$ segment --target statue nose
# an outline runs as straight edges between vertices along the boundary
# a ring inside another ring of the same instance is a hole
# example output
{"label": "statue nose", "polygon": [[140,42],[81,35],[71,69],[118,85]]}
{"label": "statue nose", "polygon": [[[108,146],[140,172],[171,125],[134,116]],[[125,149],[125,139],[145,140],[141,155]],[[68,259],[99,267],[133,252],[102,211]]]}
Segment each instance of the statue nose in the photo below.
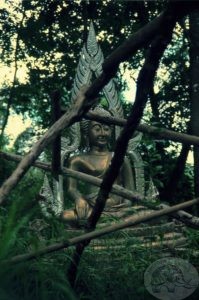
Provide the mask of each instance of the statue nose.
{"label": "statue nose", "polygon": [[107,134],[107,133],[102,127],[101,132],[102,137],[103,136],[106,136]]}

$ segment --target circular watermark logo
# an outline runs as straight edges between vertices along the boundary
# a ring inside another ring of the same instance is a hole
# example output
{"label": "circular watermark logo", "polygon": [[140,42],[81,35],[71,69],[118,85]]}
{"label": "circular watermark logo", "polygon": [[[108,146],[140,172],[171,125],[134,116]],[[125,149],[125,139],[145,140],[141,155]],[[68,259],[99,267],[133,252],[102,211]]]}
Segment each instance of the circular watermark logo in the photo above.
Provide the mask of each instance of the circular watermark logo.
{"label": "circular watermark logo", "polygon": [[179,300],[187,298],[190,295],[197,289],[199,282],[199,276],[197,271],[195,267],[187,261],[182,259],[178,258],[167,257],[167,258],[160,259],[151,264],[146,270],[144,276],[144,282],[145,286],[150,294],[159,299],[164,300]]}

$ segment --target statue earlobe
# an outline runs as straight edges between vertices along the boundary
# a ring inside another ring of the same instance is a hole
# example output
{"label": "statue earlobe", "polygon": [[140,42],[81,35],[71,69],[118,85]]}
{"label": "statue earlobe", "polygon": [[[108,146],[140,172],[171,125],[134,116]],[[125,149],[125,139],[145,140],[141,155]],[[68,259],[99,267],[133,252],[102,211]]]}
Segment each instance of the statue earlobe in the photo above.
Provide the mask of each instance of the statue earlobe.
{"label": "statue earlobe", "polygon": [[88,138],[88,134],[84,133],[82,133],[81,142],[81,149],[85,151],[86,150],[90,149],[89,139]]}

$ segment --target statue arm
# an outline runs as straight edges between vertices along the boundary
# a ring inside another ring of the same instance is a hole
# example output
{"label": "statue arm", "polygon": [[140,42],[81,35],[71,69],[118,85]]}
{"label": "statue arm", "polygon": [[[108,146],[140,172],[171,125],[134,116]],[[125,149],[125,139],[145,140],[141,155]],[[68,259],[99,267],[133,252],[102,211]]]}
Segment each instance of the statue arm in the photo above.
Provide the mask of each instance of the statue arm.
{"label": "statue arm", "polygon": [[[68,193],[72,200],[74,201],[75,205],[75,211],[78,217],[78,218],[83,219],[87,217],[89,210],[89,206],[87,202],[83,197],[79,191],[78,189],[77,180],[73,178],[69,178],[68,181]],[[69,163],[68,167],[73,170],[78,171],[82,171],[80,167],[81,166],[81,162],[79,157],[73,157],[69,162]]]}

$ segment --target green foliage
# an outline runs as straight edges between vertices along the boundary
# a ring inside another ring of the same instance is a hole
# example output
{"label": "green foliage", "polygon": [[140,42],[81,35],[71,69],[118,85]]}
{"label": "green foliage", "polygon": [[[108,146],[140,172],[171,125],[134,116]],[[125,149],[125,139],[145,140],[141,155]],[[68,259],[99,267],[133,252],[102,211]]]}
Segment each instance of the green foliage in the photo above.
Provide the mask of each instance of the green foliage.
{"label": "green foliage", "polygon": [[0,139],[0,148],[2,152],[3,150],[6,151],[7,149],[7,147],[9,143],[9,138],[5,135],[2,136],[1,134]]}
{"label": "green foliage", "polygon": [[[14,265],[2,262],[16,255],[26,253],[37,249],[50,243],[56,242],[57,238],[62,239],[65,235],[63,224],[55,220],[50,223],[46,223],[44,219],[38,219],[40,215],[37,202],[36,204],[33,198],[38,191],[38,183],[31,181],[32,174],[27,177],[20,188],[16,190],[10,202],[5,208],[1,208],[0,213],[0,231],[1,235],[0,244],[0,261],[1,259],[0,274],[1,279],[0,286],[0,297],[2,300],[21,299],[19,300],[38,299],[44,300],[47,299],[76,299],[68,283],[66,276],[65,262],[68,258],[68,254],[64,252],[42,258],[38,258],[35,260]],[[26,198],[23,196],[24,190],[26,188],[31,184],[35,186],[35,190],[31,189]],[[40,182],[37,172],[34,176],[34,181],[38,180]]]}
{"label": "green foliage", "polygon": [[165,53],[161,61],[162,77],[157,77],[156,83],[160,89],[158,93],[154,95],[154,100],[157,106],[159,113],[159,120],[161,120],[161,126],[170,129],[174,129],[180,132],[187,132],[187,125],[190,115],[190,100],[189,87],[190,81],[188,76],[189,68],[189,49],[187,40],[181,27],[176,26],[172,41]]}
{"label": "green foliage", "polygon": [[[147,252],[137,243],[133,250],[129,250],[131,249],[127,238],[121,250],[114,250],[107,244],[107,250],[94,250],[91,248],[87,250],[84,257],[81,262],[80,268],[76,284],[76,290],[78,295],[80,295],[80,299],[102,299],[106,300],[111,299],[117,300],[122,299],[147,299],[153,299],[146,290],[144,286],[144,273],[146,269],[155,258],[150,250]],[[85,278],[85,271],[88,274]]]}
{"label": "green foliage", "polygon": [[[96,31],[99,35],[99,39],[105,58],[114,49],[129,35],[136,31],[142,26],[143,22],[147,23],[148,20],[141,21],[144,10],[149,9],[144,7],[142,2],[121,1],[92,1],[88,4],[84,1],[67,1],[63,0],[57,1],[52,0],[48,1],[44,0],[36,1],[19,1],[19,5],[13,5],[11,2],[9,7],[2,10],[1,28],[2,32],[0,43],[2,47],[1,58],[5,66],[15,62],[18,69],[22,65],[27,74],[25,82],[18,76],[14,86],[14,91],[11,106],[14,111],[22,113],[27,113],[40,125],[44,127],[49,126],[50,112],[50,101],[49,96],[52,91],[56,89],[60,90],[62,97],[63,105],[67,105],[70,99],[70,94],[79,56],[80,50],[86,38],[88,28],[91,18],[93,20]],[[6,103],[12,88],[8,82],[5,82],[0,95],[3,101],[0,103]],[[131,67],[138,67],[143,56],[142,51],[139,51],[137,55],[130,60]],[[149,4],[151,12],[149,18],[152,18],[164,6],[159,4],[155,5]],[[119,87],[123,86],[122,74],[120,72],[119,81]],[[17,37],[18,41],[18,45],[12,42]],[[126,68],[129,68],[129,64],[126,64]]]}
{"label": "green foliage", "polygon": [[[137,300],[148,299],[154,299],[154,297],[149,294],[144,285],[144,274],[147,268],[155,261],[165,255],[162,251],[149,247],[151,246],[145,247],[141,246],[140,242],[134,238],[134,242],[128,235],[124,236],[121,232],[116,235],[112,243],[110,239],[106,239],[106,248],[102,249],[97,243],[86,250],[81,262],[75,287],[76,292],[79,296],[80,299],[112,299],[116,300],[123,299],[133,299]],[[198,267],[198,262],[193,253],[191,243],[191,238],[188,233],[187,235],[189,239],[187,251],[180,253],[175,252],[175,256],[187,259],[194,265]],[[198,231],[194,231],[191,233],[195,246],[195,250],[197,247],[198,238],[194,241]],[[122,246],[117,248],[117,238],[125,238]],[[192,299],[197,299],[198,294],[197,291]]]}
{"label": "green foliage", "polygon": [[[40,300],[59,299],[112,299],[118,300],[124,298],[129,299],[154,299],[148,293],[145,288],[143,278],[145,270],[151,263],[159,258],[160,252],[156,251],[149,246],[148,248],[141,246],[140,241],[121,232],[119,232],[111,236],[107,236],[106,241],[105,248],[101,249],[97,242],[93,246],[89,246],[86,250],[82,258],[80,266],[78,270],[78,276],[75,285],[75,294],[71,289],[67,280],[67,272],[72,256],[74,249],[71,248],[43,256],[30,261],[14,265],[1,262],[0,269],[1,282],[0,283],[0,294],[3,300],[19,299],[20,300],[36,299]],[[35,170],[29,172],[22,182],[10,197],[8,204],[0,209],[0,259],[5,260],[19,254],[23,254],[71,237],[71,233],[67,231],[64,224],[59,220],[54,219],[50,220],[45,220],[40,214],[37,203],[34,200],[40,187],[42,180],[42,174]],[[190,248],[196,248],[196,234],[193,230],[188,236],[190,241]],[[190,250],[182,255],[195,263],[192,257],[192,253]],[[120,248],[115,247],[122,237],[124,240]],[[25,198],[23,192],[26,191]]]}
{"label": "green foliage", "polygon": [[177,203],[194,198],[193,168],[193,165],[186,163],[184,167],[184,170],[180,177],[178,181],[175,181],[176,178],[172,179],[174,180],[175,191],[173,196],[172,194],[172,199],[168,198],[168,193],[165,200],[164,192],[167,192],[168,184],[170,189],[170,180],[172,176],[179,158],[177,157],[181,154],[178,153],[178,145],[175,149],[175,143],[171,144],[169,141],[161,140],[152,140],[150,136],[144,134],[139,150],[142,156],[144,162],[145,174],[145,180],[149,182],[149,178],[152,178],[155,185],[159,192],[160,200],[166,201],[172,204]]}
{"label": "green foliage", "polygon": [[194,175],[193,174],[194,170],[193,169],[193,165],[187,164],[186,165],[184,175],[182,178],[183,179],[179,182],[176,194],[176,203],[177,203],[183,200],[181,199],[188,200],[193,199],[194,197],[194,184],[193,179]]}

